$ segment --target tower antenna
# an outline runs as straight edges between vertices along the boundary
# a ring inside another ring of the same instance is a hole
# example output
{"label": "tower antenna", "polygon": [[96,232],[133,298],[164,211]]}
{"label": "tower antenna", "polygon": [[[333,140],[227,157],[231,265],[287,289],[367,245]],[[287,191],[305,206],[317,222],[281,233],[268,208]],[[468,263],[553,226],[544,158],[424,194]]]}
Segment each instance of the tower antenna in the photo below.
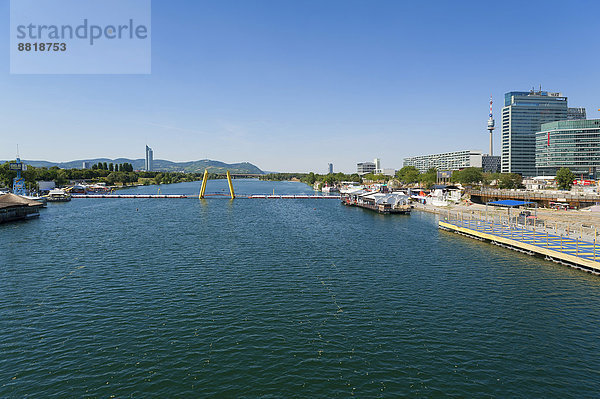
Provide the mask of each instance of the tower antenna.
{"label": "tower antenna", "polygon": [[493,118],[493,113],[492,108],[493,102],[492,95],[490,95],[490,102],[489,117],[487,125],[487,129],[489,132],[489,155],[492,156],[493,154],[493,131],[495,128],[495,122]]}

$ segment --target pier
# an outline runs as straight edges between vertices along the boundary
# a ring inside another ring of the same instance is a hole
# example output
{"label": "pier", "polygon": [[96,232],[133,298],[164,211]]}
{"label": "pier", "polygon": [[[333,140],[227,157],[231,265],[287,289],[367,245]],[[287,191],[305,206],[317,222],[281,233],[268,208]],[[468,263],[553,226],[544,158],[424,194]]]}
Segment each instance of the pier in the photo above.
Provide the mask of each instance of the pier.
{"label": "pier", "polygon": [[555,230],[551,235],[546,225],[533,224],[529,226],[517,223],[515,219],[498,217],[484,218],[471,213],[453,212],[448,212],[438,224],[440,229],[456,233],[530,255],[540,256],[546,259],[595,274],[600,274],[600,253],[596,247],[597,235],[595,230],[593,240],[584,240],[581,236],[559,235]]}

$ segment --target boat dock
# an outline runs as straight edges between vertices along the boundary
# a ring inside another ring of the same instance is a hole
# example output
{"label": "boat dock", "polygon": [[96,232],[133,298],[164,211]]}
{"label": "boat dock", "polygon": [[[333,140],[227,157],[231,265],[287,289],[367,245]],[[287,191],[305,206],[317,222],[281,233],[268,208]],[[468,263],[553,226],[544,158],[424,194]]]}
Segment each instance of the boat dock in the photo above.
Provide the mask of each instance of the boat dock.
{"label": "boat dock", "polygon": [[449,213],[437,224],[440,229],[452,232],[531,255],[544,257],[546,259],[595,274],[600,274],[600,252],[597,252],[600,248],[596,248],[596,238],[587,241],[578,236],[574,237],[556,234],[551,234],[545,226],[528,226],[497,218],[485,219],[472,214],[454,213]]}
{"label": "boat dock", "polygon": [[374,211],[383,214],[410,214],[411,210],[411,206],[409,201],[409,197],[400,192],[392,193],[385,193],[358,189],[343,194],[340,198],[342,203],[347,206],[354,206]]}
{"label": "boat dock", "polygon": [[410,205],[400,205],[396,207],[393,207],[387,204],[381,204],[377,205],[373,204],[352,202],[348,201],[342,200],[342,204],[349,206],[354,206],[374,211],[383,214],[410,214],[411,210]]}

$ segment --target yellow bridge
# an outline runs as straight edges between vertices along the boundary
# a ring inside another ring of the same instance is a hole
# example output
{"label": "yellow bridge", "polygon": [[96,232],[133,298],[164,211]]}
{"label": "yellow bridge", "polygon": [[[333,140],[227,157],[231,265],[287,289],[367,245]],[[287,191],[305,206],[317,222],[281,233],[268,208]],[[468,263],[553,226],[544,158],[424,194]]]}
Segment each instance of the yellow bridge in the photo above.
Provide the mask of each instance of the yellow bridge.
{"label": "yellow bridge", "polygon": [[[208,178],[208,172],[205,168],[205,170],[199,195],[199,199],[204,199],[205,197],[206,186]],[[231,200],[235,198],[235,195],[232,182],[231,175],[229,171],[227,171],[226,175],[228,182],[230,193]]]}

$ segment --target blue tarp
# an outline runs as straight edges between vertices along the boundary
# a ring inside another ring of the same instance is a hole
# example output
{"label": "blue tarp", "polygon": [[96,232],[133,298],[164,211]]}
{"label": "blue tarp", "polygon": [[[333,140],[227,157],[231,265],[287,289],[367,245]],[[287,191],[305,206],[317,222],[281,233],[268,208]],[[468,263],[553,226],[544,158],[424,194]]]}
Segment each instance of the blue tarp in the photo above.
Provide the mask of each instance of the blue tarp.
{"label": "blue tarp", "polygon": [[500,201],[496,201],[487,203],[489,205],[512,207],[521,206],[531,204],[535,204],[534,202],[530,202],[514,200],[498,200]]}

